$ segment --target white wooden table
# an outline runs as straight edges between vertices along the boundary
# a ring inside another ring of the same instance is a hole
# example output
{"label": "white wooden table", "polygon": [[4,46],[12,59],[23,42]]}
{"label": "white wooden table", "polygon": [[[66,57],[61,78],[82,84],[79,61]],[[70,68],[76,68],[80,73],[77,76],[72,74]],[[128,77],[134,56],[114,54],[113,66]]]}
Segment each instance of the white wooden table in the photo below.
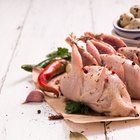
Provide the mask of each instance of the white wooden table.
{"label": "white wooden table", "polygon": [[[36,63],[45,58],[46,54],[60,46],[65,47],[69,46],[64,41],[68,34],[73,32],[77,35],[81,35],[86,31],[91,31],[97,33],[106,33],[110,34],[113,28],[112,23],[115,18],[123,12],[128,11],[129,7],[135,4],[140,4],[140,0],[0,0],[0,140],[68,140],[70,131],[75,131],[79,132],[83,131],[89,140],[133,140],[131,139],[140,140],[140,120],[131,121],[111,122],[110,124],[104,123],[93,123],[87,126],[86,124],[74,124],[63,120],[57,121],[48,121],[48,115],[54,111],[44,102],[42,103],[22,104],[30,91],[34,88],[31,75],[30,73],[24,71],[20,68],[22,64]],[[41,110],[41,114],[37,114],[37,110]]]}

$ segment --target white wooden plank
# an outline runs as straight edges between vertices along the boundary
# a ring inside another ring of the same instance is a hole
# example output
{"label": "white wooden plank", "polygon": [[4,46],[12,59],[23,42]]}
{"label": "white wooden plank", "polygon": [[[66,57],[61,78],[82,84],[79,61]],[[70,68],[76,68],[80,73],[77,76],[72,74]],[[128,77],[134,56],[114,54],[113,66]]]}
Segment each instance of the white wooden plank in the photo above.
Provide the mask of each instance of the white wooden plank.
{"label": "white wooden plank", "polygon": [[38,3],[33,3],[31,12],[30,13],[30,17],[32,18],[28,18],[27,23],[28,25],[24,27],[24,32],[26,32],[27,33],[23,33],[23,40],[22,37],[20,41],[22,44],[22,48],[19,49],[23,49],[23,45],[29,49],[29,45],[31,47],[32,45],[33,49],[31,49],[32,53],[32,56],[29,51],[24,52],[23,51],[21,55],[25,55],[26,53],[26,60],[27,62],[32,61],[34,62],[38,60],[37,58],[41,58],[45,56],[49,51],[59,46],[63,46],[67,47],[68,45],[65,44],[65,38],[72,32],[73,32],[77,35],[81,35],[85,31],[91,30],[92,26],[90,12],[87,8],[89,5],[88,1],[83,0],[83,1],[76,0],[75,2],[71,1],[64,1],[62,0],[58,2],[54,0],[52,1],[46,0],[48,1],[42,1],[42,0]]}
{"label": "white wooden plank", "polygon": [[[69,131],[63,121],[48,121],[47,115],[48,117],[48,112],[46,111],[49,111],[47,105],[46,107],[46,103],[43,104],[39,104],[34,106],[32,105],[24,107],[24,111],[22,110],[20,106],[14,113],[17,111],[17,114],[16,112],[17,118],[13,113],[9,118],[9,119],[6,124],[7,139],[9,140],[12,139],[14,140],[15,138],[18,140],[32,140],[32,139],[36,140],[55,139],[68,139]],[[39,114],[37,114],[37,109],[40,109],[41,107],[41,113]],[[22,113],[22,115],[20,114],[19,109],[20,109],[24,112],[20,112]],[[27,112],[30,111],[31,111],[31,113]],[[13,128],[14,125],[14,130]],[[54,131],[57,130],[56,132]],[[43,108],[44,106],[44,110]]]}
{"label": "white wooden plank", "polygon": [[117,139],[122,140],[133,140],[131,139],[139,140],[140,124],[140,120],[136,120],[132,121],[127,121],[117,122],[113,122],[108,125],[107,125],[106,129],[107,133],[107,136],[109,140],[119,140]]}
{"label": "white wooden plank", "polygon": [[[68,1],[64,0],[58,1],[52,0],[34,0],[31,7],[29,14],[24,25],[22,34],[20,34],[20,29],[17,25],[21,26],[29,5],[29,1],[11,1],[9,0],[8,3],[1,1],[0,10],[2,25],[0,28],[1,32],[0,34],[2,46],[5,46],[4,51],[0,51],[0,58],[0,63],[3,67],[1,69],[1,78],[5,73],[6,69],[11,56],[15,48],[19,34],[21,35],[18,42],[16,51],[4,85],[2,89],[2,93],[0,96],[0,139],[12,140],[13,139],[21,140],[34,139],[54,139],[68,139],[69,130],[83,132],[89,139],[113,139],[118,140],[124,139],[128,140],[133,138],[127,135],[131,132],[137,138],[139,134],[139,121],[119,122],[112,123],[106,126],[106,135],[104,135],[104,125],[99,123],[87,125],[68,123],[66,124],[62,121],[48,121],[49,112],[54,113],[46,103],[27,105],[23,105],[21,104],[25,99],[27,95],[34,87],[30,74],[23,71],[19,67],[24,63],[35,63],[43,58],[49,52],[59,46],[67,46],[64,41],[65,38],[71,31],[79,35],[86,31],[93,31],[99,33],[103,32],[106,33],[111,33],[112,23],[113,19],[121,13],[127,10],[129,6],[140,1],[125,0],[101,1],[95,0],[91,1],[85,0]],[[62,135],[54,135],[55,129],[58,133]],[[36,113],[39,108],[41,110],[41,114]],[[6,20],[7,16],[9,20],[8,24]],[[6,63],[2,62],[4,58]],[[15,17],[15,19],[11,18],[9,17]],[[5,58],[5,51],[7,55]]]}
{"label": "white wooden plank", "polygon": [[[79,35],[88,30],[92,30],[91,15],[89,8],[89,1],[85,0],[70,1],[60,0],[62,1],[48,0],[33,0],[31,8],[29,14],[24,25],[22,34],[21,34],[16,51],[3,87],[1,92],[0,99],[0,111],[2,116],[4,116],[0,118],[0,124],[2,124],[3,128],[1,133],[0,138],[3,137],[2,132],[5,132],[5,135],[6,140],[16,139],[17,140],[31,139],[38,140],[51,139],[56,140],[60,139],[63,140],[68,139],[68,135],[70,130],[85,131],[87,136],[89,140],[94,138],[99,139],[104,139],[104,128],[103,124],[99,123],[91,125],[89,129],[85,126],[76,124],[74,128],[70,125],[66,130],[63,121],[48,121],[48,113],[54,113],[45,103],[41,104],[23,105],[21,104],[25,99],[27,95],[34,87],[30,74],[25,72],[19,68],[23,63],[34,63],[42,59],[49,52],[55,48],[59,46],[67,46],[65,42],[65,38],[69,33],[73,32]],[[38,108],[41,110],[40,117],[36,112]]]}
{"label": "white wooden plank", "polygon": [[20,28],[23,24],[26,14],[30,5],[30,0],[18,1],[20,0],[1,0],[0,3],[0,59],[0,67],[1,65],[0,74],[0,86],[2,86],[4,78],[5,78],[5,74],[8,69],[7,68],[10,63],[11,58],[12,56],[18,40],[18,35],[19,37],[22,28]]}
{"label": "white wooden plank", "polygon": [[[1,0],[0,3],[0,67],[1,65],[0,72],[0,90],[1,90],[3,83],[5,79],[6,73],[7,75],[8,68],[10,64],[11,59],[15,49],[18,38],[19,34],[20,36],[21,28],[18,28],[22,26],[28,9],[30,4],[30,2],[29,0],[21,1],[23,2],[16,0]],[[7,120],[7,114],[3,114],[1,111],[0,116],[0,139],[3,140],[6,138],[6,134],[5,123]],[[2,109],[4,112],[4,106],[9,106],[4,103],[5,104],[1,104],[0,106],[3,107]]]}

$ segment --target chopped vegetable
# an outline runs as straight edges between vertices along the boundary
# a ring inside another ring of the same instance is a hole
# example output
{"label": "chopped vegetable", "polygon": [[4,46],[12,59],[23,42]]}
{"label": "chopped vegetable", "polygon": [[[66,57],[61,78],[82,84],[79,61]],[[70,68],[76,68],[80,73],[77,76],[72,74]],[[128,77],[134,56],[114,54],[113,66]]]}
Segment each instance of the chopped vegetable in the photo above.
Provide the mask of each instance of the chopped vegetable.
{"label": "chopped vegetable", "polygon": [[26,71],[31,72],[32,72],[33,67],[39,67],[44,68],[53,61],[57,59],[58,59],[62,58],[67,60],[71,60],[71,54],[67,48],[62,48],[60,47],[56,50],[58,51],[51,52],[53,53],[48,54],[46,59],[42,61],[37,64],[25,64],[20,67]]}

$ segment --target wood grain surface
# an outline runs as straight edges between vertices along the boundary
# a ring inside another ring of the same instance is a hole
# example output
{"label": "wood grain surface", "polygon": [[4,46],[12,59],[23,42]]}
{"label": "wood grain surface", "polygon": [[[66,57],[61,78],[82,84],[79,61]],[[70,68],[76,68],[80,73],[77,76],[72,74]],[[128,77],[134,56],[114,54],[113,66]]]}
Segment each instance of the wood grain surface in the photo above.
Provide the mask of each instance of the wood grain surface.
{"label": "wood grain surface", "polygon": [[[70,131],[82,132],[90,140],[133,140],[131,139],[139,140],[140,124],[140,120],[126,121],[102,123],[78,124],[63,120],[51,121],[47,118],[51,114],[55,114],[54,110],[45,102],[39,103],[22,104],[25,100],[29,92],[35,88],[32,79],[31,73],[26,72],[21,69],[21,65],[24,64],[36,63],[45,58],[46,54],[58,47],[69,47],[65,42],[65,38],[72,32],[76,34],[77,36],[82,34],[87,31],[98,33],[106,33],[110,34],[113,28],[112,24],[115,18],[123,12],[128,11],[129,7],[135,4],[140,4],[140,0],[0,0],[0,140],[68,140]],[[42,111],[38,114],[38,110]]]}

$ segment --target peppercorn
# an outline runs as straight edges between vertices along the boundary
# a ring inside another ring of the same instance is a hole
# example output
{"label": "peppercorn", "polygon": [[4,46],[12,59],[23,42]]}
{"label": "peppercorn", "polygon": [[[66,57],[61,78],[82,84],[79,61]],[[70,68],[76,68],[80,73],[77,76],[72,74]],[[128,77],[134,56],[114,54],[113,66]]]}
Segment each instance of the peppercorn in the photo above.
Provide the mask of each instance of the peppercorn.
{"label": "peppercorn", "polygon": [[40,114],[41,112],[41,110],[37,110],[37,114]]}
{"label": "peppercorn", "polygon": [[132,62],[132,65],[135,65],[135,62]]}

